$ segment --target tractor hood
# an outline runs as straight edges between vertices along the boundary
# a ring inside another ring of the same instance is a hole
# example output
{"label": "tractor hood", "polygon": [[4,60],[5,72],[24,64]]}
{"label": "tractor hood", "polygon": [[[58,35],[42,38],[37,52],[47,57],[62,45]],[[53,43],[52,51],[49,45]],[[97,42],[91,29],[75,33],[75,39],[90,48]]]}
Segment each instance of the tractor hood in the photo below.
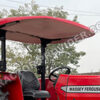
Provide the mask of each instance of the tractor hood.
{"label": "tractor hood", "polygon": [[87,27],[78,23],[71,21],[59,18],[50,17],[46,16],[26,16],[24,17],[15,17],[0,19],[0,30],[5,30],[6,32],[6,39],[9,40],[17,41],[27,43],[41,43],[40,38],[51,40],[51,43],[56,43],[71,42],[84,39],[85,38],[86,38],[90,37],[94,35],[94,32],[92,31]]}

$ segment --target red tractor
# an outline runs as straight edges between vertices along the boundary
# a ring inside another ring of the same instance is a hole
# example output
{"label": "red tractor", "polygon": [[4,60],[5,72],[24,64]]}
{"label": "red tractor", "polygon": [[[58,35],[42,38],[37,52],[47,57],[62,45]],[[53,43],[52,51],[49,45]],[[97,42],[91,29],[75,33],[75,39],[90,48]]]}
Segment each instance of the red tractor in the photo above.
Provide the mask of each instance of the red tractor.
{"label": "red tractor", "polygon": [[[67,20],[59,18],[55,18],[46,16],[27,16],[25,17],[16,17],[0,19],[0,30],[1,50],[0,73],[0,100],[40,100],[38,99],[45,100],[100,100],[100,76],[96,76],[78,75],[70,75],[70,68],[66,66],[64,66],[54,69],[50,74],[48,78],[45,78],[45,50],[46,46],[49,44],[64,43],[73,42],[84,39],[90,37],[94,35],[94,32],[87,27],[72,21]],[[38,80],[34,74],[35,73],[33,73],[29,71],[22,71],[15,73],[16,74],[6,72],[6,40],[10,40],[17,41],[25,43],[37,44],[41,44],[41,58],[42,62],[41,65],[37,66],[38,75],[39,74],[41,74],[41,79]],[[60,69],[64,69],[64,73],[59,75],[55,74],[55,72],[59,72]]]}

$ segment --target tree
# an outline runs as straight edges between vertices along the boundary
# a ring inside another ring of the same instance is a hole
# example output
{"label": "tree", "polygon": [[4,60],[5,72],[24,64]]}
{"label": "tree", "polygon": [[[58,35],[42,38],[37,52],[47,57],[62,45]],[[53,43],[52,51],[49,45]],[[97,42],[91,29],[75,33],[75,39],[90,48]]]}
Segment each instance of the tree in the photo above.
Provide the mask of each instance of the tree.
{"label": "tree", "polygon": [[[75,68],[72,68],[72,72],[77,73],[77,69],[79,66],[78,64],[80,57],[85,55],[85,53],[81,51],[82,52],[77,52],[75,49],[75,45],[74,43],[69,45],[70,44],[64,43],[62,44],[54,44],[56,45],[49,44],[46,50],[46,64],[47,74],[49,74],[52,69],[56,67],[62,66],[66,66],[70,64],[75,66]],[[19,45],[21,49],[19,50],[16,48],[16,44],[15,46],[12,50],[9,45],[7,48],[8,52],[7,51],[7,56],[8,66],[15,66],[13,70],[20,70],[27,69],[32,71],[36,71],[34,67],[32,66],[36,66],[40,64],[41,63],[40,50],[40,45],[32,45],[21,43],[17,43],[17,47]],[[68,14],[67,12],[63,10],[63,7],[57,8],[59,7],[45,9],[41,9],[33,0],[31,3],[27,4],[23,5],[25,6],[21,6],[16,10],[17,9],[12,9],[11,8],[10,13],[5,10],[4,12],[6,12],[6,16],[10,17],[17,16],[49,16],[58,17],[62,18],[67,19]],[[1,11],[0,14],[2,18],[4,16]],[[23,52],[19,52],[23,49],[24,50],[25,50],[23,54]],[[77,17],[76,18],[75,16],[74,21],[77,21]],[[12,70],[12,67],[9,67],[9,70]]]}

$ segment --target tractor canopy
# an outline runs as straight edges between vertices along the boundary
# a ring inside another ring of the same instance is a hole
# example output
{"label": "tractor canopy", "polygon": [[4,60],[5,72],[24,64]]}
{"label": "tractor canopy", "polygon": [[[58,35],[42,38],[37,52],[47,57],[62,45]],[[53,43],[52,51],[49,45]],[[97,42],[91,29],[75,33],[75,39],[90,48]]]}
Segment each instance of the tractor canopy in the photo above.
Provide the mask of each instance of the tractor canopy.
{"label": "tractor canopy", "polygon": [[[46,16],[27,16],[23,17],[16,17],[6,18],[0,19],[0,31],[4,30],[5,32],[6,30],[6,38],[7,40],[11,40],[27,43],[41,43],[41,38],[49,40],[51,40],[50,44],[51,43],[57,43],[70,42],[68,41],[72,42],[78,40],[79,40],[90,37],[94,35],[94,32],[92,31],[87,27],[78,23],[71,21],[59,18],[50,17]],[[72,39],[74,40],[71,40]]]}

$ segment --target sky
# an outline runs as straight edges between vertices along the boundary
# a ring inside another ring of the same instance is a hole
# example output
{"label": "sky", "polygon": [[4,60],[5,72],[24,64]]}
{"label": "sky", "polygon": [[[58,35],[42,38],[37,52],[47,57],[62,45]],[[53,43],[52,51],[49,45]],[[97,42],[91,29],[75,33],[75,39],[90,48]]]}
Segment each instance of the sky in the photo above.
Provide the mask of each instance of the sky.
{"label": "sky", "polygon": [[[78,15],[78,22],[89,27],[91,26],[95,26],[96,30],[97,30],[96,35],[90,38],[80,42],[81,43],[76,44],[76,50],[79,51],[85,51],[86,53],[86,55],[80,59],[82,60],[79,61],[80,67],[78,68],[78,72],[83,73],[87,72],[91,72],[100,71],[100,44],[99,46],[100,40],[100,24],[99,25],[97,28],[97,23],[100,23],[100,5],[100,0],[35,0],[37,4],[41,7],[45,7],[43,8],[50,7],[56,7],[54,6],[58,7],[63,6],[65,11],[67,11],[69,14],[68,19],[71,20],[72,20],[75,15]],[[32,0],[2,0],[0,3],[0,9],[4,9],[3,8],[10,10],[9,9],[13,8],[15,9],[19,7],[19,5],[24,5],[22,4],[27,3],[31,1]]]}

